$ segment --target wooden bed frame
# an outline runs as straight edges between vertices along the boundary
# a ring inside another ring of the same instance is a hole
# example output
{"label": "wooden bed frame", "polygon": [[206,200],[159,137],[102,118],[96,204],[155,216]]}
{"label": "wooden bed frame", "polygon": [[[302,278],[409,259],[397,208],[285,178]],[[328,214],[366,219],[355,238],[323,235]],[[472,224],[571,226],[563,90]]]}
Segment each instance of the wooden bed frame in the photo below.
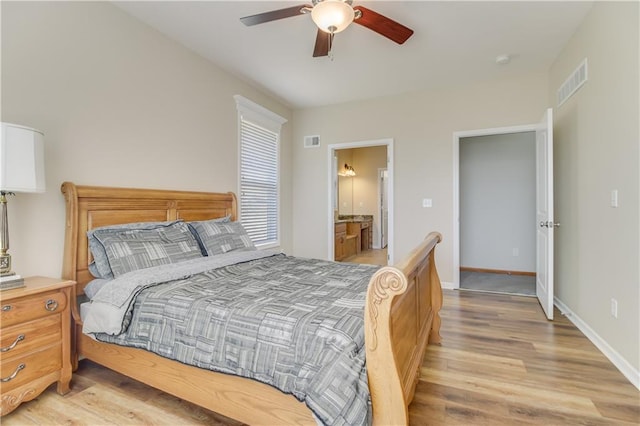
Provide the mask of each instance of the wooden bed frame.
{"label": "wooden bed frame", "polygon": [[[439,233],[431,233],[406,259],[395,267],[383,267],[370,279],[365,310],[366,359],[375,425],[395,425],[408,424],[408,405],[412,401],[427,343],[440,343],[440,322],[439,311],[442,305],[441,284],[435,267],[434,250],[441,237]],[[270,386],[252,380],[188,366],[143,350],[98,342],[82,333],[82,322],[77,304],[72,304],[74,329],[72,347],[72,364],[77,368],[78,360],[85,358],[171,394],[216,412],[249,424],[316,424],[311,412],[302,402]],[[61,188],[66,200],[66,223],[63,278],[76,281],[75,295],[83,295],[86,284],[93,278],[87,268],[92,260],[85,231],[96,227],[125,223],[182,219],[189,221],[212,219],[229,215],[236,220],[236,196],[232,193],[215,193],[81,186],[66,181]]]}

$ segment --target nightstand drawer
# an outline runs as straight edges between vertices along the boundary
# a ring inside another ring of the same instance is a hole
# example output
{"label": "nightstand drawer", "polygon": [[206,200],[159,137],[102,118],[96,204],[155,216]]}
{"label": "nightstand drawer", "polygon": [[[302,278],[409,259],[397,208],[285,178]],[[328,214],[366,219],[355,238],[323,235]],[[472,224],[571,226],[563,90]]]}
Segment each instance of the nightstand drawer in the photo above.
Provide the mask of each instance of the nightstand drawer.
{"label": "nightstand drawer", "polygon": [[63,312],[67,304],[67,299],[64,293],[59,291],[53,291],[40,294],[35,294],[11,301],[3,302],[0,314],[0,323],[5,327],[42,317]]}
{"label": "nightstand drawer", "polygon": [[15,356],[23,355],[35,350],[42,348],[60,341],[62,337],[61,325],[59,316],[50,316],[43,318],[10,327],[5,327],[0,330],[0,362]]}
{"label": "nightstand drawer", "polygon": [[19,356],[8,359],[3,361],[0,367],[0,377],[3,379],[1,385],[3,394],[21,385],[44,376],[50,373],[58,371],[62,368],[61,343],[60,343],[23,357]]}

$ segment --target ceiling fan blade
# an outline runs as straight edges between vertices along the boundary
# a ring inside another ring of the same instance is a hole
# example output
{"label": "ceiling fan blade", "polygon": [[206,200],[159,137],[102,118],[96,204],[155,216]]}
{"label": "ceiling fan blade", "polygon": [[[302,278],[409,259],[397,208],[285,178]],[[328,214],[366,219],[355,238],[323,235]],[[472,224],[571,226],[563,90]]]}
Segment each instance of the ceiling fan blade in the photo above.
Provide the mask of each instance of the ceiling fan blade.
{"label": "ceiling fan blade", "polygon": [[362,13],[362,16],[354,21],[356,23],[364,26],[386,37],[399,44],[403,44],[413,33],[414,31],[376,12],[361,6],[358,6],[353,9],[358,10]]}
{"label": "ceiling fan blade", "polygon": [[291,7],[258,14],[244,17],[240,18],[240,21],[247,26],[251,26],[272,21],[295,16],[303,14],[302,9],[305,8],[311,8],[311,5],[300,5]]}
{"label": "ceiling fan blade", "polygon": [[313,57],[317,57],[328,56],[330,45],[329,47],[330,34],[318,29],[317,34],[313,55]]}

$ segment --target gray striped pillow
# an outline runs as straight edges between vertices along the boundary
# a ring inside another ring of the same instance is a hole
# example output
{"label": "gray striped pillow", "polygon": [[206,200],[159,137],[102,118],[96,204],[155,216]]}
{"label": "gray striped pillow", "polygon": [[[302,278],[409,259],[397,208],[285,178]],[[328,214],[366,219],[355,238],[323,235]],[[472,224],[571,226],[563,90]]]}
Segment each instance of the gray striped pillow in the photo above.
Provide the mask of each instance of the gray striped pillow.
{"label": "gray striped pillow", "polygon": [[200,249],[196,240],[184,222],[177,222],[170,225],[151,229],[105,230],[98,230],[92,233],[104,248],[112,273],[116,277],[128,272],[164,264],[176,263],[182,261],[202,257]]}
{"label": "gray striped pillow", "polygon": [[87,231],[88,243],[89,247],[94,259],[89,266],[89,270],[94,277],[99,278],[110,279],[114,278],[105,249],[101,242],[95,236],[96,233],[102,234],[114,232],[121,232],[129,230],[146,229],[152,229],[171,226],[182,220],[173,220],[175,221],[153,222],[141,222],[129,223],[100,227]]}
{"label": "gray striped pillow", "polygon": [[222,222],[218,220],[209,220],[211,221],[191,222],[188,225],[196,232],[197,236],[207,255],[211,256],[237,250],[257,250],[253,242],[240,222]]}

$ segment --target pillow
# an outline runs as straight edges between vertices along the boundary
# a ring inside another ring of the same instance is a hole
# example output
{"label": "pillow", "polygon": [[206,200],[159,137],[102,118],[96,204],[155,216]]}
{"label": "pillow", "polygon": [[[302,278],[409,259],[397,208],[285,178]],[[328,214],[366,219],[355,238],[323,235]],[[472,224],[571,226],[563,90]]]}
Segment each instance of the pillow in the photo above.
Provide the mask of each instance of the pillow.
{"label": "pillow", "polygon": [[188,224],[195,232],[199,241],[206,252],[206,255],[211,256],[237,250],[257,250],[253,242],[240,222],[227,222],[216,220],[193,222]]}
{"label": "pillow", "polygon": [[106,284],[111,280],[107,279],[96,278],[88,283],[85,287],[84,290],[85,295],[90,299],[92,299],[99,290]]}
{"label": "pillow", "polygon": [[97,279],[101,279],[102,278],[102,274],[98,271],[95,260],[95,256],[94,255],[94,260],[88,265],[88,269],[89,271],[92,275],[94,277]]}
{"label": "pillow", "polygon": [[196,239],[200,247],[203,256],[209,256],[206,249],[198,233],[192,224],[197,223],[229,223],[231,220],[230,214],[226,216],[219,218],[198,222],[188,222],[188,226],[190,230]]}
{"label": "pillow", "polygon": [[92,275],[97,278],[111,279],[114,278],[104,247],[95,236],[96,232],[101,233],[108,231],[122,231],[140,229],[152,229],[169,226],[181,221],[175,219],[174,221],[158,222],[147,222],[131,223],[94,228],[94,229],[87,231],[88,242],[89,248],[95,260],[89,264],[89,270]]}
{"label": "pillow", "polygon": [[125,230],[111,229],[94,231],[93,235],[104,248],[114,277],[136,270],[148,268],[164,264],[175,263],[196,258],[202,257],[202,253],[196,240],[184,222],[177,222],[170,225],[148,229],[131,229]]}

